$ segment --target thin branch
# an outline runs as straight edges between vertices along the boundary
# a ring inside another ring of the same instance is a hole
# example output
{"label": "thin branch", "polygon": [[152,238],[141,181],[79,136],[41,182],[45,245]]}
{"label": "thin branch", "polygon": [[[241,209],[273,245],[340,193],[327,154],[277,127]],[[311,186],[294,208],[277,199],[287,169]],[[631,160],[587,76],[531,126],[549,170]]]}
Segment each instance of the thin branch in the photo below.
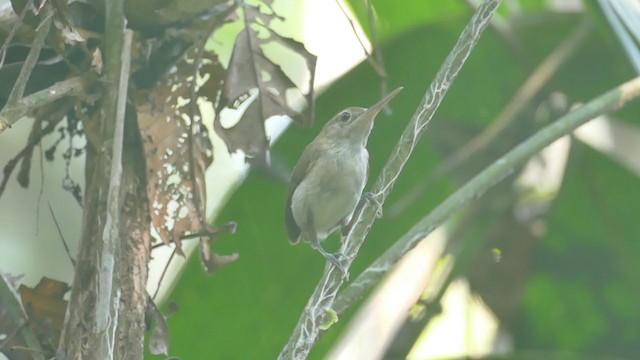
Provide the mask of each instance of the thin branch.
{"label": "thin branch", "polygon": [[47,204],[59,236],[63,244],[66,253],[73,267],[75,268],[76,264],[76,262],[72,255],[71,255],[69,247],[67,242],[65,239],[60,226],[50,203],[49,201]]}
{"label": "thin branch", "polygon": [[[404,132],[373,187],[373,196],[378,204],[382,204],[387,196],[432,117],[487,25],[501,0],[487,0],[477,10],[431,84],[422,102]],[[302,359],[306,357],[317,340],[321,330],[328,328],[327,318],[331,319],[333,302],[344,279],[339,269],[328,263],[320,281],[310,298],[287,344],[279,356],[280,359]],[[346,236],[340,251],[345,255],[341,260],[341,265],[348,270],[376,217],[378,208],[372,201],[366,203],[358,213],[354,214],[355,224]]]}
{"label": "thin branch", "polygon": [[[177,247],[174,247],[174,248],[165,266],[157,283],[157,286],[154,292],[153,296],[150,296],[151,302],[157,301],[156,300],[157,296],[161,287],[161,285],[164,279],[170,265],[177,252]],[[167,245],[165,244],[161,244],[165,246]]]}
{"label": "thin branch", "polygon": [[21,99],[15,104],[7,104],[0,112],[0,133],[1,133],[20,119],[37,108],[47,105],[67,96],[76,96],[81,94],[85,89],[85,80],[80,77],[74,77],[69,79],[56,83],[46,89],[41,90]]}
{"label": "thin branch", "polygon": [[516,120],[518,115],[530,102],[556,73],[560,69],[585,41],[592,27],[588,20],[584,20],[577,26],[575,30],[550,53],[531,74],[521,86],[508,104],[488,127],[447,158],[423,181],[417,185],[393,205],[389,211],[391,216],[397,216],[415,201],[415,199],[425,192],[434,181],[456,169],[471,157],[489,144],[505,129]]}
{"label": "thin branch", "polygon": [[[371,56],[359,34],[357,30],[354,22],[349,14],[341,2],[341,0],[334,0],[345,18],[348,22],[354,35],[359,43],[365,55],[366,59],[371,66],[374,70],[381,78],[386,79],[386,73],[383,66],[382,66],[376,62],[377,59]],[[372,27],[375,25],[371,25]]]}
{"label": "thin branch", "polygon": [[64,116],[55,116],[50,119],[45,127],[39,132],[38,136],[31,138],[29,138],[23,149],[13,158],[7,162],[3,170],[3,177],[1,182],[0,180],[0,198],[1,198],[12,173],[18,162],[26,156],[35,146],[39,144],[42,138],[46,135],[54,131],[56,126],[63,120]]}
{"label": "thin branch", "polygon": [[53,21],[53,12],[48,4],[44,9],[44,18],[36,29],[35,36],[28,54],[25,60],[4,108],[0,112],[0,134],[6,127],[10,127],[18,119],[13,116],[7,118],[6,112],[19,104],[23,97],[26,86],[33,69],[37,62],[41,50],[44,45]]}
{"label": "thin branch", "polygon": [[[371,39],[373,44],[372,49],[372,55],[375,60],[375,64],[380,67],[380,71],[377,72],[381,79],[380,90],[380,98],[386,97],[388,90],[387,75],[383,56],[381,43],[377,31],[373,7],[370,0],[366,0],[365,4],[367,8],[368,22],[370,27]],[[388,103],[384,109],[385,112],[388,116],[391,112]]]}
{"label": "thin branch", "polygon": [[588,20],[583,20],[567,38],[554,49],[534,71],[517,91],[514,97],[498,116],[494,122],[480,134],[468,143],[448,159],[444,162],[450,167],[454,167],[480,149],[484,147],[489,143],[509,125],[530,101],[551,78],[559,69],[576,51],[586,39],[592,27]]}
{"label": "thin branch", "polygon": [[6,55],[6,51],[11,44],[19,28],[22,24],[25,18],[27,13],[32,7],[33,0],[26,1],[27,2],[18,16],[5,40],[5,41],[0,49],[0,69],[4,64],[5,59]]}
{"label": "thin branch", "polygon": [[550,125],[542,129],[489,166],[460,188],[420,221],[380,257],[375,261],[355,280],[343,291],[335,302],[333,309],[339,314],[371,288],[405,254],[453,214],[462,209],[472,200],[477,198],[508,175],[515,168],[559,138],[572,132],[579,126],[600,115],[608,113],[621,107],[628,102],[640,96],[640,76],[632,80],[612,89],[562,117]]}

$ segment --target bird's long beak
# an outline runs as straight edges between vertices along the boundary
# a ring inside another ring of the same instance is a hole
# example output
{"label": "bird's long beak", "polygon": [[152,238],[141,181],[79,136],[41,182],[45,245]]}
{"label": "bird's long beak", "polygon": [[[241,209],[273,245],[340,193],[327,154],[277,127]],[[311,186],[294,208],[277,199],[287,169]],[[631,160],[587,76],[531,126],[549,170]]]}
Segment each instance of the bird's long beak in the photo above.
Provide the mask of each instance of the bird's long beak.
{"label": "bird's long beak", "polygon": [[364,126],[366,124],[370,125],[379,113],[390,101],[393,98],[404,88],[402,87],[398,87],[382,99],[377,103],[368,108],[357,120],[358,123]]}

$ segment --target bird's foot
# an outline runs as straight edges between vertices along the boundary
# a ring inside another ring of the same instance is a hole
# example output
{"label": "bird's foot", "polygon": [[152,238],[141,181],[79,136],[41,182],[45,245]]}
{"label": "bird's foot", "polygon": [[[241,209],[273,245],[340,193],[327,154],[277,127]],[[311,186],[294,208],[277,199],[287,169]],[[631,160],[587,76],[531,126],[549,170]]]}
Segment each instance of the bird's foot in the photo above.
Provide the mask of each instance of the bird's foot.
{"label": "bird's foot", "polygon": [[330,253],[325,250],[318,243],[318,246],[312,246],[329,262],[333,265],[340,270],[344,277],[347,279],[349,278],[349,274],[347,269],[340,263],[339,259],[345,257],[345,255],[339,252],[337,253]]}
{"label": "bird's foot", "polygon": [[341,272],[348,281],[349,277],[349,273],[347,269],[341,264],[340,265],[339,258],[341,258],[345,256],[341,253],[331,253],[325,252],[323,255],[327,261],[328,261],[341,271]]}

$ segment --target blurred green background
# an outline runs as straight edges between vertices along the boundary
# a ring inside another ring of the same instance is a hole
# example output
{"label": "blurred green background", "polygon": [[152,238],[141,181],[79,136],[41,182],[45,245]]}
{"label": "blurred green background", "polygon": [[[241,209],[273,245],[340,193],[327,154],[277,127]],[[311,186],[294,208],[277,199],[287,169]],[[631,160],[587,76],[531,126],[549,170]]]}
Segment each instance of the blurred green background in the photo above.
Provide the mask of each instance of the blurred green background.
{"label": "blurred green background", "polygon": [[[496,268],[470,279],[473,288],[494,310],[504,327],[513,334],[515,349],[627,358],[640,358],[640,210],[640,182],[637,175],[597,151],[574,140],[561,189],[542,218],[546,230],[537,237],[521,239],[513,229],[516,194],[511,176],[472,206],[476,211],[459,234],[463,241],[479,243],[478,258],[496,248],[503,249],[502,257],[522,265],[516,268]],[[434,182],[399,214],[387,214],[374,225],[351,270],[353,279],[418,220],[486,165],[545,124],[534,120],[536,112],[555,91],[564,94],[570,103],[584,102],[635,75],[615,37],[592,2],[581,12],[559,12],[543,1],[517,1],[519,9],[503,3],[500,13],[520,46],[516,48],[492,28],[487,30],[451,89],[385,205],[385,211],[436,168],[445,158],[490,124],[534,68],[586,18],[594,25],[586,40],[500,136],[461,167]],[[180,312],[169,319],[171,355],[184,359],[274,359],[287,341],[322,271],[324,260],[307,246],[290,247],[285,234],[283,212],[286,184],[254,171],[231,198],[216,223],[238,222],[237,235],[224,235],[213,246],[218,253],[238,252],[241,259],[208,277],[194,256],[169,299],[179,304]],[[380,115],[369,141],[371,166],[369,184],[376,177],[435,74],[473,12],[463,1],[407,0],[401,2],[373,0],[390,89],[403,85],[405,89],[392,103],[393,115]],[[290,127],[273,148],[273,161],[291,169],[306,144],[313,139],[326,119],[347,106],[367,106],[378,100],[381,80],[365,62],[339,80],[318,98],[315,125],[310,128]],[[310,358],[321,359],[349,320],[349,312],[322,337]],[[638,104],[631,104],[615,115],[638,126]],[[350,1],[350,5],[365,29],[369,29],[364,1]],[[335,249],[339,243],[335,237],[328,240],[327,248]],[[478,263],[471,261],[466,269],[473,272]],[[501,308],[501,300],[514,298]]]}

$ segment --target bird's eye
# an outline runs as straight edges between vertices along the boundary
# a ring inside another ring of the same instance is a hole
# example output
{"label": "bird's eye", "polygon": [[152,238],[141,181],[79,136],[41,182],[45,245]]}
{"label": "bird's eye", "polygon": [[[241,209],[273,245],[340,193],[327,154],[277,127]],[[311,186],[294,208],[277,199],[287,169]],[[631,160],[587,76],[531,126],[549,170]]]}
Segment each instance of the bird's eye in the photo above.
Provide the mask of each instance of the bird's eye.
{"label": "bird's eye", "polygon": [[339,118],[341,122],[345,122],[349,120],[351,118],[351,114],[348,112],[346,111],[341,113]]}

